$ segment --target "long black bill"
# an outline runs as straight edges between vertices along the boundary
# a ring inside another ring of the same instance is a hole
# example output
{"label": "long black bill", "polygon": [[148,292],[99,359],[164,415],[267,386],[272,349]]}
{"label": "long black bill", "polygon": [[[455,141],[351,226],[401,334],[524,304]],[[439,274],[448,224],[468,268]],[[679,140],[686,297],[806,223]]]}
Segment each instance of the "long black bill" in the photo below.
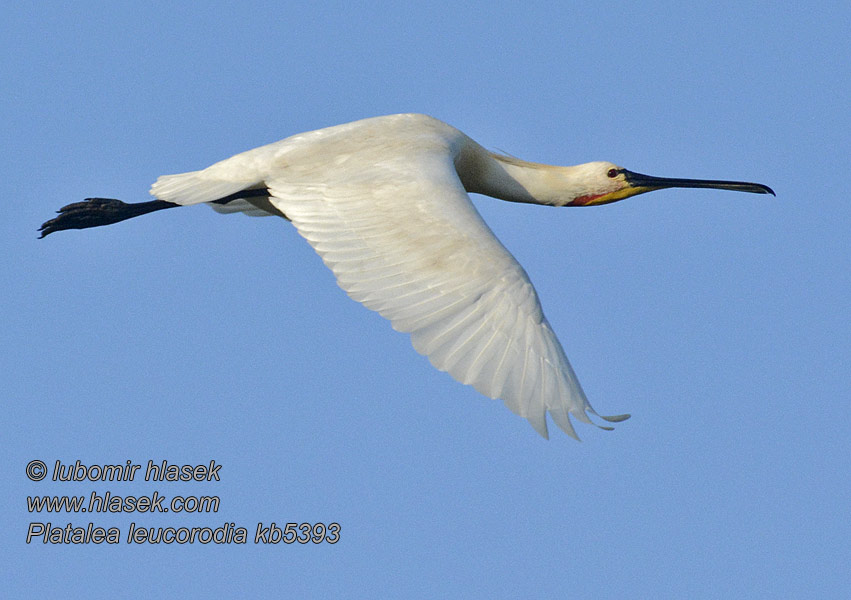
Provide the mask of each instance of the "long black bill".
{"label": "long black bill", "polygon": [[756,183],[734,181],[669,178],[656,177],[633,172],[626,169],[621,169],[628,183],[634,187],[644,187],[653,189],[676,188],[710,188],[764,194],[776,195],[772,189],[767,186]]}

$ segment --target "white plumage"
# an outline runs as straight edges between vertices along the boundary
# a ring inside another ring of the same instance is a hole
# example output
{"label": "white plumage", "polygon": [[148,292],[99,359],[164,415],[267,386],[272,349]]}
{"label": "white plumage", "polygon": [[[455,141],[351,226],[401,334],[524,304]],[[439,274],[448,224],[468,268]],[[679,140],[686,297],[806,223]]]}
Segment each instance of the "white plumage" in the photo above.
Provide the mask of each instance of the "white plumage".
{"label": "white plumage", "polygon": [[[492,233],[471,202],[467,192],[476,192],[511,201],[559,206],[584,206],[605,204],[653,190],[672,187],[711,188],[774,194],[767,186],[745,182],[659,178],[632,172],[605,161],[566,167],[543,165],[491,153],[455,128],[425,115],[406,114],[374,118],[305,133],[233,156],[203,170],[160,177],[150,190],[157,200],[135,204],[97,197],[61,208],[60,215],[41,226],[42,237],[59,230],[104,225],[173,206],[207,203],[223,213],[242,212],[254,216],[278,215],[289,219],[334,273],[340,286],[354,299],[390,320],[395,329],[409,333],[415,350],[429,357],[431,364],[492,398],[501,398],[512,411],[526,418],[542,436],[547,437],[547,413],[569,436],[576,437],[569,415],[590,424],[589,414],[597,414],[590,405],[559,342],[543,314],[539,299],[525,271]],[[629,415],[600,418],[616,423]]]}
{"label": "white plumage", "polygon": [[[253,187],[268,187],[270,203],[288,218],[322,258],[349,296],[391,321],[396,330],[410,333],[414,349],[428,357],[434,366],[491,398],[501,398],[512,411],[526,418],[541,435],[547,437],[546,412],[567,433],[576,438],[568,413],[591,424],[586,412],[594,413],[560,344],[544,316],[537,294],[525,271],[497,239],[472,204],[456,168],[477,166],[464,177],[473,182],[484,169],[478,163],[497,159],[454,127],[423,115],[398,115],[374,118],[302,134],[237,155],[200,171],[160,177],[150,191],[158,199],[184,205],[210,201]],[[240,200],[239,208],[250,214],[272,214],[255,207],[257,200]],[[231,204],[213,206],[221,211],[232,211]]]}

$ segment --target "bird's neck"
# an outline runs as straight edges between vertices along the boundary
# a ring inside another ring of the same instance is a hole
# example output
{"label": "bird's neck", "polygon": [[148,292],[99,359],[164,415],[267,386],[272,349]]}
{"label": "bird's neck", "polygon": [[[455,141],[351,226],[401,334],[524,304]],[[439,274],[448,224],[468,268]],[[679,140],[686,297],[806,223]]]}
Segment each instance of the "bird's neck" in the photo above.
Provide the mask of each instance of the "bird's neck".
{"label": "bird's neck", "polygon": [[578,195],[579,190],[570,189],[570,178],[565,176],[572,167],[561,167],[529,162],[488,152],[483,150],[465,158],[467,165],[459,166],[459,173],[466,173],[461,179],[468,192],[480,193],[507,201],[557,206],[565,205]]}

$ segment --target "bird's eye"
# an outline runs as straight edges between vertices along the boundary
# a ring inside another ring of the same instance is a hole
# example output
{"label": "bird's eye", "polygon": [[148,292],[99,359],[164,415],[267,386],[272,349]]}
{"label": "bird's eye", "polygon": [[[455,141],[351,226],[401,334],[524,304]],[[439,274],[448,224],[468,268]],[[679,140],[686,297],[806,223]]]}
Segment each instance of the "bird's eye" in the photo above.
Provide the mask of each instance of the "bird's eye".
{"label": "bird's eye", "polygon": [[607,176],[610,178],[615,178],[618,174],[619,173],[618,169],[613,168],[609,170],[608,169]]}

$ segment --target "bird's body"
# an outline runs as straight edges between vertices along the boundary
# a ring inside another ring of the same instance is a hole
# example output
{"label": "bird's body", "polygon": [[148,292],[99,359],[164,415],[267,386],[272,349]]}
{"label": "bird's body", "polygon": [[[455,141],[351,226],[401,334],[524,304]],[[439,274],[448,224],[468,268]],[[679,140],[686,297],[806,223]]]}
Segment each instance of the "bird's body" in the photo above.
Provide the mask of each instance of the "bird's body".
{"label": "bird's body", "polygon": [[[348,295],[391,321],[395,329],[409,333],[416,351],[428,356],[434,366],[491,398],[501,398],[511,410],[527,419],[540,434],[547,437],[546,413],[567,433],[576,438],[568,414],[588,423],[594,412],[543,312],[537,295],[525,271],[492,233],[469,199],[468,192],[478,192],[507,200],[560,206],[602,204],[661,187],[714,187],[767,193],[771,190],[757,184],[649,178],[603,162],[567,167],[540,165],[493,154],[453,127],[425,115],[405,114],[374,118],[305,133],[236,155],[200,171],[160,177],[150,191],[157,201],[134,206],[101,199],[67,206],[61,215],[43,226],[43,234],[62,229],[106,224],[162,208],[207,202],[219,211],[285,216],[317,251]],[[617,422],[628,416],[602,417]],[[98,211],[110,212],[98,222]]]}

